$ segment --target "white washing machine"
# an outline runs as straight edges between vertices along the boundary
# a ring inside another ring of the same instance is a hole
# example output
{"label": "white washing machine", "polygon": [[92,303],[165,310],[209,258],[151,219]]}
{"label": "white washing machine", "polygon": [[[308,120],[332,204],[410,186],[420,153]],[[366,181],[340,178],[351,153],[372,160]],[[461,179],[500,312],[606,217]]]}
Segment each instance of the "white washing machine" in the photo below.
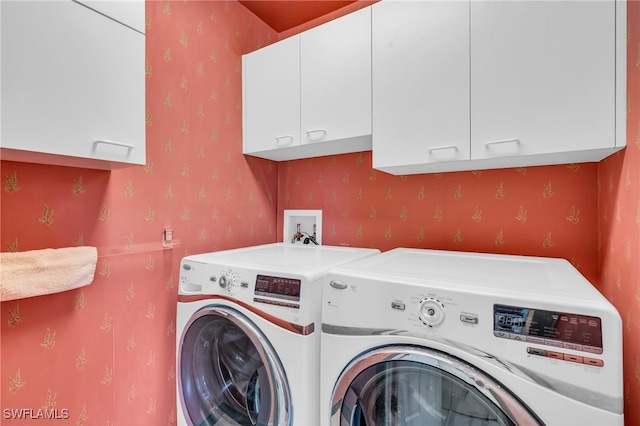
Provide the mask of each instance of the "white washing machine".
{"label": "white washing machine", "polygon": [[453,252],[401,248],[333,269],[324,278],[321,344],[321,425],[392,425],[396,426],[465,425],[623,425],[622,326],[618,312],[569,262],[560,259]]}
{"label": "white washing machine", "polygon": [[288,244],[270,244],[185,257],[181,263],[177,312],[177,409],[178,425],[290,425],[313,426],[318,425],[319,351],[322,278],[328,268],[378,253],[375,249],[322,246],[299,246]]}

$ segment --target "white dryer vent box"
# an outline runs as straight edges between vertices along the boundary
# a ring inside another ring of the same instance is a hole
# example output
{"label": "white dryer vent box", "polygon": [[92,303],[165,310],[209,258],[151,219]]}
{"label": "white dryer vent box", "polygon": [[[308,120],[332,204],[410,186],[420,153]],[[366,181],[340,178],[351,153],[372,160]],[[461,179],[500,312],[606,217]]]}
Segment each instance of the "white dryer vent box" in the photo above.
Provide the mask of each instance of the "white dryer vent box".
{"label": "white dryer vent box", "polygon": [[315,240],[320,246],[322,243],[322,210],[284,210],[283,239],[284,243],[316,245],[311,241],[315,235]]}

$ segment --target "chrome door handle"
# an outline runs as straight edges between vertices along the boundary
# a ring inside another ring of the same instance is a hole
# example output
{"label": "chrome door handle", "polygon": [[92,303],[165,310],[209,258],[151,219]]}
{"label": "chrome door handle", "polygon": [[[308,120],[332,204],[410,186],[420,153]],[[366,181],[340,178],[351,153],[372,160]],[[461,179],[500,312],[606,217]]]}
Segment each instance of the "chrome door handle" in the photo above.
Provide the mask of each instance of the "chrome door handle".
{"label": "chrome door handle", "polygon": [[[294,137],[290,135],[285,135],[283,136],[275,137],[277,147],[278,146],[287,146],[292,144],[294,139]],[[284,143],[283,143],[280,141],[284,139],[288,139],[288,142]]]}
{"label": "chrome door handle", "polygon": [[129,150],[131,150],[135,148],[133,145],[125,143],[115,141],[107,140],[95,140],[93,143],[94,147],[100,144],[104,144],[116,146],[127,148]]}
{"label": "chrome door handle", "polygon": [[487,148],[492,145],[505,144],[513,143],[518,144],[520,144],[520,140],[518,139],[507,139],[505,140],[501,140],[485,142],[485,147],[487,147]]}

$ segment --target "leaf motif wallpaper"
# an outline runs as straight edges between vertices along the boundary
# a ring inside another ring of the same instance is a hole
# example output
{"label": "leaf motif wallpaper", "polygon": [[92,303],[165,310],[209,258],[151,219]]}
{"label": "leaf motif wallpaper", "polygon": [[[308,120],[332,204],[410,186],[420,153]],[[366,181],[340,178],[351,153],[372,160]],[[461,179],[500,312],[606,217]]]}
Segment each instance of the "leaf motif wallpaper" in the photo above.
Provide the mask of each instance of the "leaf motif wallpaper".
{"label": "leaf motif wallpaper", "polygon": [[468,251],[520,254],[567,258],[586,276],[594,280],[597,276],[597,198],[594,190],[597,178],[597,164],[577,164],[543,167],[416,175],[398,177],[372,169],[370,152],[291,161],[279,165],[278,209],[323,209],[323,244],[374,247],[384,250],[402,246]]}
{"label": "leaf motif wallpaper", "polygon": [[[0,249],[4,252],[84,245],[98,247],[99,258],[93,284],[64,293],[0,303],[0,405],[3,425],[48,424],[40,419],[20,420],[4,418],[4,409],[54,410],[57,425],[176,425],[175,315],[179,261],[184,255],[282,240],[284,209],[323,209],[324,244],[375,247],[385,250],[400,246],[561,257],[567,258],[617,306],[624,323],[625,411],[627,425],[640,424],[640,219],[640,2],[628,1],[628,147],[599,164],[579,164],[396,177],[371,169],[371,152],[358,153],[276,163],[242,155],[241,55],[282,38],[238,3],[231,1],[148,1],[146,9],[146,95],[147,165],[109,172],[1,161]],[[177,247],[162,249],[162,231],[171,227]]]}
{"label": "leaf motif wallpaper", "polygon": [[598,235],[599,287],[603,294],[617,307],[623,322],[624,362],[625,423],[629,425],[640,424],[640,207],[640,2],[629,0],[627,9],[628,19],[627,43],[627,146],[625,150],[611,156],[599,163],[598,172]]}
{"label": "leaf motif wallpaper", "polygon": [[[171,425],[176,423],[176,380],[175,357],[177,284],[180,259],[185,255],[276,241],[277,163],[242,156],[241,55],[275,41],[278,35],[237,2],[150,2],[146,5],[146,115],[147,165],[103,171],[2,161],[1,251],[6,252],[85,245],[98,247],[98,263],[93,283],[77,290],[2,303],[0,317],[1,348],[0,395],[3,425],[45,424],[74,425]],[[171,227],[177,247],[163,250],[162,234]],[[22,419],[3,410],[24,410]],[[53,416],[55,420],[43,421],[43,415]]]}

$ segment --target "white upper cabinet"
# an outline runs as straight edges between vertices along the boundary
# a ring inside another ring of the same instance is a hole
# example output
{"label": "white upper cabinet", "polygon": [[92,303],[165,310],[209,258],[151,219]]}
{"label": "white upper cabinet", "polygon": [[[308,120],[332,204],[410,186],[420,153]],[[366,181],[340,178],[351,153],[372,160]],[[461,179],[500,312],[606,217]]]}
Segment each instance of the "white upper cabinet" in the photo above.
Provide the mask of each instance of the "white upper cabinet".
{"label": "white upper cabinet", "polygon": [[373,81],[373,167],[393,173],[397,170],[403,173],[419,173],[439,164],[470,159],[469,36],[469,2],[447,1],[403,2],[383,1],[372,6]]}
{"label": "white upper cabinet", "polygon": [[471,1],[471,120],[472,160],[484,160],[495,159],[496,164],[512,162],[506,158],[513,157],[515,162],[523,165],[559,162],[598,161],[626,142],[615,138],[615,115],[624,111],[616,111],[616,5],[614,1]]}
{"label": "white upper cabinet", "polygon": [[243,149],[244,153],[255,153],[268,152],[285,147],[295,147],[300,145],[300,36],[295,36],[243,56]]}
{"label": "white upper cabinet", "polygon": [[370,150],[372,100],[371,95],[371,11],[369,7],[315,28],[301,34],[301,135],[303,144],[333,140],[344,140],[356,137],[368,137]]}
{"label": "white upper cabinet", "polygon": [[351,152],[371,149],[371,21],[370,8],[365,8],[290,38],[243,56],[243,105],[244,153],[277,161]]}
{"label": "white upper cabinet", "polygon": [[626,2],[613,0],[588,1],[496,1],[472,0],[468,2],[405,2],[383,1],[373,5],[373,167],[395,174],[436,172],[598,161],[625,146],[626,88]]}
{"label": "white upper cabinet", "polygon": [[[145,45],[144,34],[73,1],[0,1],[1,17],[2,68],[1,73],[2,95],[2,125],[1,134],[2,160],[8,160],[105,169],[145,163],[145,100],[144,59]],[[144,14],[144,2],[121,2],[133,8]]]}

